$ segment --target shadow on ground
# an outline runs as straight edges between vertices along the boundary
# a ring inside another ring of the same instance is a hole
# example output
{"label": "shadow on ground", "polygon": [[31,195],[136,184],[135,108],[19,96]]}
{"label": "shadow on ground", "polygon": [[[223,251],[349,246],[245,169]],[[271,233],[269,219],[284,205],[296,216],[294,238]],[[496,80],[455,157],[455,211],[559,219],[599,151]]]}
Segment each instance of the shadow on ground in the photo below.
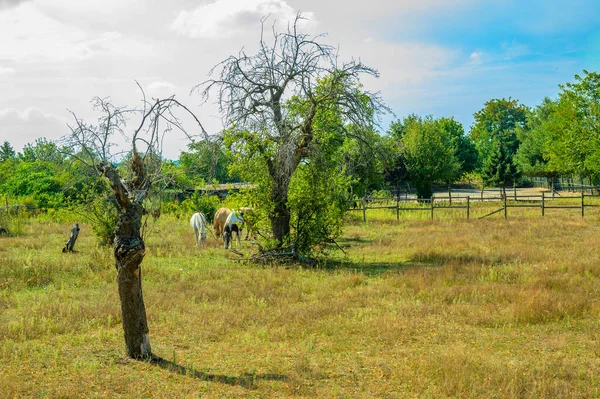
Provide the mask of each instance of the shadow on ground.
{"label": "shadow on ground", "polygon": [[420,268],[442,267],[451,265],[456,266],[477,265],[496,266],[504,264],[511,263],[514,259],[507,257],[484,256],[480,255],[464,254],[448,254],[431,251],[432,252],[421,252],[415,254],[405,261],[374,262],[366,261],[367,262],[344,260],[331,260],[324,263],[322,268],[328,270],[349,270],[369,276],[376,276],[388,273],[399,273]]}
{"label": "shadow on ground", "polygon": [[177,374],[188,376],[204,381],[216,382],[236,386],[240,386],[249,389],[256,389],[256,382],[260,380],[279,381],[285,382],[289,380],[285,375],[277,374],[267,374],[245,373],[240,376],[231,376],[207,373],[183,366],[157,356],[153,356],[149,361],[150,363]]}
{"label": "shadow on ground", "polygon": [[345,237],[343,238],[337,239],[336,241],[339,246],[340,247],[345,249],[371,243],[375,240],[371,239],[367,239],[362,237],[355,237],[349,238]]}

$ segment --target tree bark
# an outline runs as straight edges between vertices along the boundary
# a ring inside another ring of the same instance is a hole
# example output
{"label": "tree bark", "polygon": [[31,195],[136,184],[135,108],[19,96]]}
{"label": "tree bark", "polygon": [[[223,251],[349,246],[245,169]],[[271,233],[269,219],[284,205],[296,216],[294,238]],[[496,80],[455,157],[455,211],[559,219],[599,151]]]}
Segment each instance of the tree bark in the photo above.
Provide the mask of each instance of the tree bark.
{"label": "tree bark", "polygon": [[287,202],[280,202],[275,203],[273,212],[270,216],[271,225],[273,232],[274,237],[278,242],[278,246],[281,247],[290,234],[290,225],[291,215],[290,210],[287,206]]}
{"label": "tree bark", "polygon": [[142,282],[141,263],[145,254],[145,245],[139,231],[143,210],[140,204],[130,203],[121,215],[115,234],[114,250],[115,264],[117,271],[118,288],[121,305],[124,335],[128,356],[137,359],[151,357],[151,351],[146,313],[142,292]]}
{"label": "tree bark", "polygon": [[289,241],[290,231],[291,212],[288,206],[288,198],[289,186],[293,175],[298,165],[300,157],[297,156],[298,148],[294,148],[295,154],[285,154],[286,148],[283,148],[276,161],[272,163],[269,169],[273,182],[271,197],[273,204],[273,210],[269,215],[274,238],[276,239],[279,247],[282,247],[286,241]]}
{"label": "tree bark", "polygon": [[[142,204],[143,196],[130,197],[127,189],[121,180],[115,168],[109,163],[104,162],[99,165],[99,171],[107,178],[117,200],[120,206],[120,215],[115,231],[114,248],[115,265],[117,272],[118,289],[121,305],[123,329],[127,352],[130,357],[136,359],[147,358],[151,356],[151,351],[146,313],[142,292],[141,266],[145,253],[145,245],[141,235],[142,218],[144,211]],[[134,149],[132,168],[136,174],[135,188],[148,190],[149,186],[144,184],[145,174],[143,163]]]}
{"label": "tree bark", "polygon": [[428,199],[432,197],[433,196],[433,192],[432,183],[428,182],[420,182],[416,184],[415,185],[418,200],[419,199]]}

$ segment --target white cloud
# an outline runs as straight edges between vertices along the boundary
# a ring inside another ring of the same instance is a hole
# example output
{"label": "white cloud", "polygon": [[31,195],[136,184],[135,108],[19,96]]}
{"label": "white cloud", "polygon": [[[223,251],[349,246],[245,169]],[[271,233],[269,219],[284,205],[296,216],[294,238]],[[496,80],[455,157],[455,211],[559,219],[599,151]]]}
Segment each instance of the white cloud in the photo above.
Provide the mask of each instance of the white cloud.
{"label": "white cloud", "polygon": [[[276,20],[279,28],[287,26],[296,16],[296,12],[285,0],[218,0],[213,3],[202,5],[191,11],[181,11],[170,27],[180,35],[196,38],[225,38],[243,34],[257,26],[263,17],[269,16],[271,21]],[[304,29],[314,25],[314,13],[304,11],[303,16],[306,20],[300,22]]]}
{"label": "white cloud", "polygon": [[30,0],[0,0],[0,10],[1,10],[5,8],[10,8],[19,6],[22,3],[29,1]]}
{"label": "white cloud", "polygon": [[507,42],[501,43],[502,55],[501,55],[504,60],[510,61],[523,56],[529,55],[531,52],[528,46],[518,43],[514,40],[509,43]]}
{"label": "white cloud", "polygon": [[16,62],[24,62],[28,63],[37,62],[45,63],[82,61],[98,55],[123,56],[134,54],[150,53],[149,46],[123,38],[121,34],[113,31],[97,32],[65,22],[58,18],[53,18],[33,2],[24,4],[0,13],[0,35],[2,42],[0,49],[0,59],[6,59]]}
{"label": "white cloud", "polygon": [[0,75],[11,74],[15,72],[15,68],[5,67],[0,66]]}
{"label": "white cloud", "polygon": [[369,82],[370,89],[385,90],[386,94],[397,89],[410,87],[426,83],[432,78],[447,74],[454,66],[459,59],[459,55],[456,51],[440,46],[421,43],[393,43],[377,41],[371,41],[367,43],[362,43],[360,47],[355,47],[353,51],[354,55],[359,57],[366,64],[378,70],[380,74],[380,79]]}
{"label": "white cloud", "polygon": [[86,40],[87,36],[83,31],[69,27],[44,15],[31,3],[26,3],[18,7],[0,13],[0,36],[4,40],[0,48],[0,58],[9,59],[15,61],[29,61],[42,59],[53,60],[67,58],[80,57],[79,49],[75,42]]}
{"label": "white cloud", "polygon": [[177,88],[174,84],[164,81],[154,81],[147,86],[148,91],[156,92],[163,91],[167,91],[174,92]]}
{"label": "white cloud", "polygon": [[45,112],[39,108],[35,107],[30,107],[22,111],[12,108],[8,108],[0,111],[0,141],[9,141],[14,148],[19,151],[28,143],[34,142],[36,138],[45,137],[51,140],[57,140],[68,133],[68,128],[65,120],[55,115]]}
{"label": "white cloud", "polygon": [[478,51],[471,53],[469,57],[470,61],[470,64],[475,65],[479,65],[482,63],[482,59],[483,53],[481,52],[476,52]]}

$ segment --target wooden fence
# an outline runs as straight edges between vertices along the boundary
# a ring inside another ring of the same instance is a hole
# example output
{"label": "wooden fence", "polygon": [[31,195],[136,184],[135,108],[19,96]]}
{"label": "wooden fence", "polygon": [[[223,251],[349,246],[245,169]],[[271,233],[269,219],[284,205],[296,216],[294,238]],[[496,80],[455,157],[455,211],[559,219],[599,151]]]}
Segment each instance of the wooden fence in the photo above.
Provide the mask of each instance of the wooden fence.
{"label": "wooden fence", "polygon": [[[432,197],[428,199],[402,198],[398,197],[392,198],[373,198],[351,201],[354,206],[348,209],[352,211],[362,211],[363,221],[367,222],[367,210],[384,209],[395,210],[397,220],[399,220],[401,211],[429,212],[430,219],[434,219],[435,210],[464,209],[464,215],[468,220],[472,217],[473,203],[498,202],[502,205],[493,211],[477,218],[481,219],[502,212],[505,219],[508,219],[508,208],[539,208],[541,216],[545,216],[547,209],[579,209],[582,217],[585,216],[585,209],[589,207],[598,207],[598,204],[586,203],[586,198],[593,197],[599,198],[599,194],[588,194],[582,193],[578,195],[562,196],[548,196],[543,192],[539,195],[519,195],[484,197],[480,196],[452,197]],[[577,204],[556,204],[561,200],[577,200]],[[384,205],[389,203],[393,205]]]}

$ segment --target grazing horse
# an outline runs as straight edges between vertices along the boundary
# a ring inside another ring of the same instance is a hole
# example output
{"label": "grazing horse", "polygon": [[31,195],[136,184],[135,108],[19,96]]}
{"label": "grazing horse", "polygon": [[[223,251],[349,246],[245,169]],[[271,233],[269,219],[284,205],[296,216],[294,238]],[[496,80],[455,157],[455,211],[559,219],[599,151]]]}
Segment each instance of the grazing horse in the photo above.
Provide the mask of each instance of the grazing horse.
{"label": "grazing horse", "polygon": [[220,208],[215,213],[213,226],[216,238],[218,239],[222,233],[223,235],[225,223],[228,217],[232,212],[229,208]]}
{"label": "grazing horse", "polygon": [[204,244],[207,236],[206,221],[204,214],[198,212],[193,214],[190,220],[190,224],[195,234],[196,241],[196,245],[200,244]]}
{"label": "grazing horse", "polygon": [[241,242],[240,237],[244,221],[242,214],[238,215],[232,211],[227,218],[224,228],[223,234],[224,248],[228,250],[230,243],[233,249],[233,232],[235,232],[237,237],[237,248],[241,247]]}

